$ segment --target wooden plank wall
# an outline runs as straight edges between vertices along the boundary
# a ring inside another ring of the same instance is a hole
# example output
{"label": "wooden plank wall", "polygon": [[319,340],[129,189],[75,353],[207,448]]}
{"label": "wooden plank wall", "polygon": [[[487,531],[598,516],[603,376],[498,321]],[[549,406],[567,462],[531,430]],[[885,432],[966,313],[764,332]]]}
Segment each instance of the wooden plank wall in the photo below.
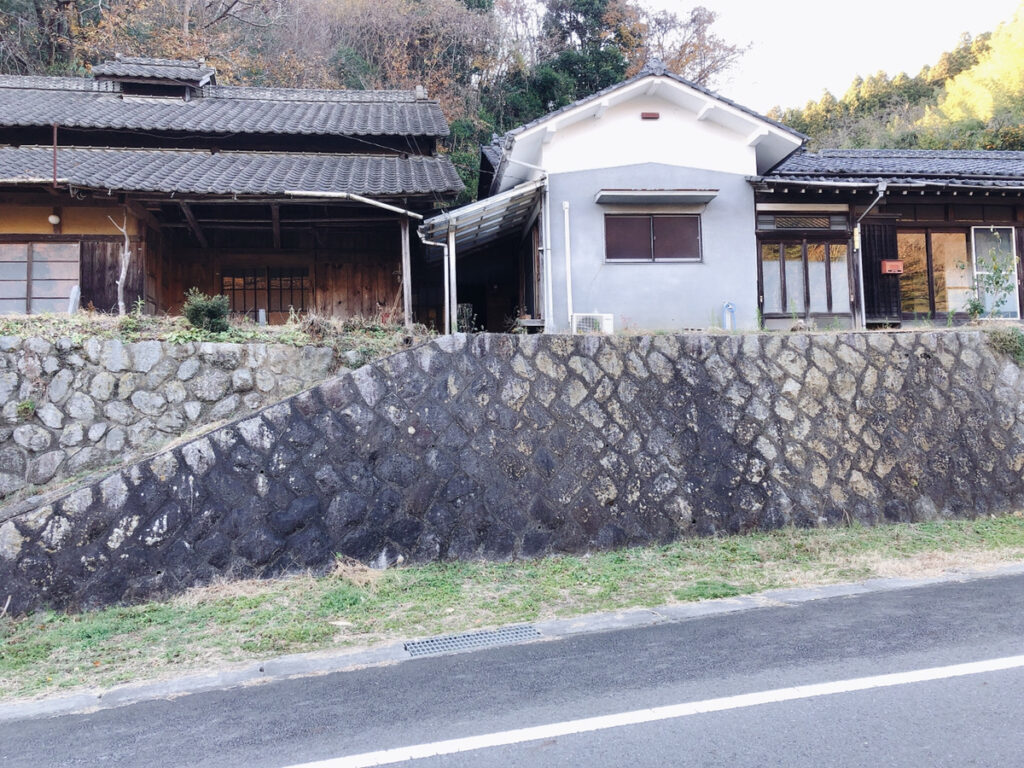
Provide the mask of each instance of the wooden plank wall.
{"label": "wooden plank wall", "polygon": [[400,322],[402,313],[401,294],[401,274],[400,257],[396,252],[389,258],[383,255],[363,252],[335,255],[316,263],[316,278],[314,282],[314,305],[319,313],[340,318],[347,318],[356,316],[369,317],[384,315]]}
{"label": "wooden plank wall", "polygon": [[144,293],[147,313],[154,314],[164,309],[160,302],[160,288],[163,279],[162,270],[163,262],[161,254],[162,248],[162,240],[160,232],[146,226],[144,247],[142,249],[142,264],[144,272]]}
{"label": "wooden plank wall", "polygon": [[312,251],[287,251],[235,252],[219,250],[194,250],[173,252],[165,246],[159,255],[160,269],[158,304],[169,313],[180,312],[185,291],[194,286],[209,294],[221,293],[221,275],[224,267],[284,267],[307,266],[312,279],[312,305],[318,313],[343,319],[355,316],[393,315],[399,323],[402,319],[400,250],[398,222],[373,229],[335,233],[325,237],[326,246]]}
{"label": "wooden plank wall", "polygon": [[[118,242],[100,241],[83,238],[81,245],[81,307],[88,307],[90,303],[96,310],[104,312],[117,312],[117,293],[116,284],[119,274],[122,243]],[[144,292],[144,269],[145,253],[138,239],[133,239],[132,246],[136,251],[130,263],[125,288],[125,299],[126,309],[130,310],[136,301]]]}

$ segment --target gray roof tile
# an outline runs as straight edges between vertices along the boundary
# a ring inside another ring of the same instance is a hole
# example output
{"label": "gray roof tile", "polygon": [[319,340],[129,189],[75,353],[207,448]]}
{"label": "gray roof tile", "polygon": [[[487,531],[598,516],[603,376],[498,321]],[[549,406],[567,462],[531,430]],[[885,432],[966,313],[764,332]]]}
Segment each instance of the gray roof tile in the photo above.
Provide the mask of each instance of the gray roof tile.
{"label": "gray roof tile", "polygon": [[[58,152],[58,178],[75,186],[123,191],[206,194],[280,195],[287,191],[344,192],[372,196],[429,194],[450,195],[462,191],[463,185],[449,158],[445,156],[330,155],[241,152],[212,153],[195,150],[157,150],[94,148],[61,148]],[[52,147],[0,147],[0,183],[24,183],[49,179],[52,175]]]}
{"label": "gray roof tile", "polygon": [[215,70],[199,61],[192,61],[131,57],[107,61],[92,67],[93,76],[100,78],[129,78],[164,79],[199,84],[206,82],[215,75]]}
{"label": "gray roof tile", "polygon": [[882,181],[900,185],[941,184],[961,184],[999,186],[1019,186],[1024,184],[1024,152],[1003,151],[909,150],[823,150],[817,153],[803,152],[791,156],[766,176],[766,180],[814,182],[818,183],[837,182],[870,184]]}
{"label": "gray roof tile", "polygon": [[447,137],[448,125],[437,101],[420,99],[411,91],[343,91],[207,86],[203,88],[204,97],[187,102],[177,99],[122,96],[114,84],[86,78],[45,78],[25,76],[0,76],[0,126],[45,126],[55,123],[67,127],[148,131],[184,131],[192,133],[254,133],[319,135]]}

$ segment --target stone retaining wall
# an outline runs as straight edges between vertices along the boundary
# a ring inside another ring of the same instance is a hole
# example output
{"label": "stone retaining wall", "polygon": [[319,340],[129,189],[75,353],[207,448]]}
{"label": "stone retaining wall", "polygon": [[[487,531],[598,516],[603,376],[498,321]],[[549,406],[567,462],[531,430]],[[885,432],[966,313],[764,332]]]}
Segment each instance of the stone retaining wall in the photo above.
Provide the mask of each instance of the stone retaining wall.
{"label": "stone retaining wall", "polygon": [[248,413],[327,378],[339,368],[333,350],[325,348],[297,348],[284,345],[140,342],[127,344],[115,339],[93,339],[77,344],[67,337],[52,343],[40,338],[0,337],[0,497],[137,455],[198,426]]}
{"label": "stone retaining wall", "polygon": [[1024,378],[1016,365],[991,349],[980,331],[922,333],[707,335],[642,337],[460,336],[442,338],[328,382],[34,509],[0,513],[0,593],[12,594],[15,611],[43,604],[82,608],[174,592],[223,574],[248,577],[326,566],[337,552],[378,564],[458,558],[511,558],[667,541],[683,536],[859,521],[868,524],[999,513],[1024,506]]}

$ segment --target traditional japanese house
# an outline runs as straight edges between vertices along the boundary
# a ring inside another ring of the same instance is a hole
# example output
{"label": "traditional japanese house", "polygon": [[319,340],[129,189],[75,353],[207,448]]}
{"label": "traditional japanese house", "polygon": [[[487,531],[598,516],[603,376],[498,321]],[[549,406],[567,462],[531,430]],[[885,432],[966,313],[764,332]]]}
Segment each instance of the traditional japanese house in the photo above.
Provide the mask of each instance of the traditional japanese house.
{"label": "traditional japanese house", "polygon": [[636,76],[515,129],[482,148],[479,201],[428,219],[420,228],[423,238],[444,244],[447,316],[453,328],[458,306],[467,302],[490,330],[500,330],[503,315],[518,314],[521,325],[550,331],[583,330],[791,327],[840,328],[890,326],[916,322],[961,323],[974,313],[1021,318],[1020,253],[1024,244],[1024,152],[868,150],[805,151],[807,137],[652,64]]}
{"label": "traditional japanese house", "polygon": [[440,278],[428,283],[418,238],[410,234],[420,219],[464,189],[451,161],[437,149],[449,130],[439,105],[422,91],[338,91],[226,86],[217,84],[215,71],[203,62],[126,58],[97,65],[89,78],[0,76],[0,313],[64,310],[76,284],[83,304],[109,311],[116,302],[115,287],[126,231],[131,260],[126,283],[126,303],[142,298],[148,311],[177,311],[188,288],[228,295],[233,311],[280,322],[291,311],[315,310],[333,316],[389,314],[431,322],[441,310]]}

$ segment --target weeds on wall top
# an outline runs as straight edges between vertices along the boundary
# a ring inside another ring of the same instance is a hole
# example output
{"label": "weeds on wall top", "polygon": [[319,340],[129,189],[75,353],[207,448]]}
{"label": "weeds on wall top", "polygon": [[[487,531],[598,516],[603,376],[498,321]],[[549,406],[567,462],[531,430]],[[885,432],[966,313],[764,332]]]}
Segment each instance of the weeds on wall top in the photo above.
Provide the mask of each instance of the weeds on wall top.
{"label": "weeds on wall top", "polygon": [[1024,366],[1024,333],[1018,325],[1007,325],[992,328],[987,330],[987,337],[990,343],[995,349],[1008,355],[1019,365]]}
{"label": "weeds on wall top", "polygon": [[431,338],[435,334],[420,324],[409,329],[382,316],[353,317],[342,320],[313,313],[292,313],[287,323],[279,325],[258,325],[244,315],[228,315],[226,331],[215,331],[193,326],[184,316],[146,315],[143,307],[135,307],[132,312],[122,317],[91,311],[83,311],[76,314],[42,314],[23,316],[0,316],[0,335],[21,338],[42,338],[53,343],[63,339],[69,348],[80,348],[90,339],[118,339],[126,343],[148,340],[156,340],[176,344],[207,342],[283,344],[296,347],[311,346],[330,347],[339,353],[354,352],[363,363],[399,351],[417,342]]}

